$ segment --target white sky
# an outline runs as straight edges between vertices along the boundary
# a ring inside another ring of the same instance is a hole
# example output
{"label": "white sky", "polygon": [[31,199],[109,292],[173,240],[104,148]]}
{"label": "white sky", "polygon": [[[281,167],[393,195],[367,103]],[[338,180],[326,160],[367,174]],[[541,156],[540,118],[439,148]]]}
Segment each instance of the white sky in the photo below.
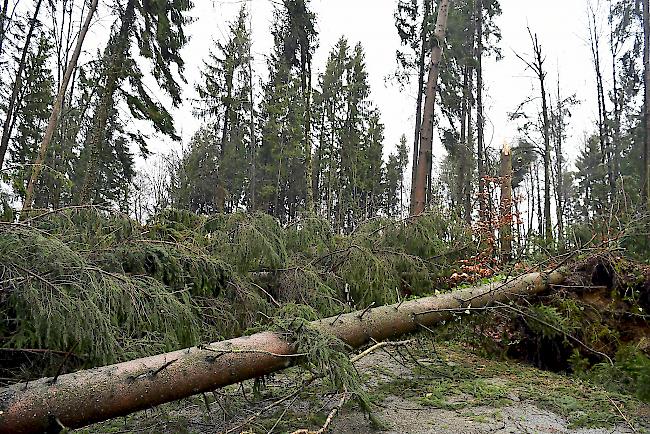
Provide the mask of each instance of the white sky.
{"label": "white sky", "polygon": [[[536,32],[547,56],[548,91],[555,95],[555,81],[559,70],[565,95],[575,92],[582,103],[573,113],[567,156],[574,157],[586,131],[591,129],[596,116],[596,104],[594,79],[587,40],[587,0],[548,0],[543,2],[528,0],[501,0],[503,14],[498,20],[503,36],[501,45],[504,58],[499,63],[489,59],[484,65],[486,132],[486,144],[499,149],[504,140],[515,141],[517,128],[507,120],[507,113],[515,109],[521,101],[533,91],[533,78],[513,52],[525,54],[530,51],[530,40],[526,29],[527,25]],[[319,72],[323,70],[329,52],[340,36],[345,35],[352,46],[360,40],[366,52],[366,61],[372,93],[372,99],[381,112],[386,129],[386,150],[392,151],[402,134],[406,134],[411,144],[414,124],[415,91],[401,89],[385,80],[395,69],[395,52],[400,44],[394,25],[395,0],[312,0],[312,8],[318,17],[319,46],[314,59],[314,83]],[[240,1],[196,0],[193,15],[196,19],[187,32],[193,37],[183,52],[188,82],[184,97],[189,99],[195,96],[193,86],[200,78],[200,68],[215,40],[227,34],[228,22],[233,19],[241,5]],[[258,75],[265,76],[265,55],[270,52],[272,44],[270,29],[273,4],[268,0],[250,0],[249,5],[252,17],[255,63]],[[192,116],[191,103],[187,102],[173,112],[177,127],[186,143],[202,122]],[[163,152],[173,146],[169,140],[163,140],[151,145],[152,151]],[[434,152],[434,160],[441,161],[444,152],[438,146]],[[604,57],[605,73],[608,59]],[[603,33],[603,46],[607,42]]]}

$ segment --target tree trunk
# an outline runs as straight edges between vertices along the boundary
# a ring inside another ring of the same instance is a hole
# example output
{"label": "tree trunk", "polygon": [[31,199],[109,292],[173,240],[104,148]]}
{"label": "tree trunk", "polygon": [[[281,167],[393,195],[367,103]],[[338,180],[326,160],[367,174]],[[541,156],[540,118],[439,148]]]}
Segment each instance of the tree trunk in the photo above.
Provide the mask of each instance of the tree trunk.
{"label": "tree trunk", "polygon": [[590,11],[590,33],[592,57],[596,79],[596,84],[598,108],[598,118],[599,140],[601,155],[601,161],[607,169],[607,174],[608,184],[610,188],[610,198],[612,201],[615,193],[615,181],[613,173],[613,165],[611,152],[609,144],[609,135],[608,130],[609,126],[603,80],[602,75],[600,57],[600,38],[597,27],[595,12]]}
{"label": "tree trunk", "polygon": [[485,164],[484,135],[483,95],[482,97],[483,84],[482,63],[483,45],[483,0],[477,0],[477,21],[476,25],[477,33],[477,47],[476,51],[477,69],[477,99],[476,103],[477,107],[477,166],[479,182],[479,199],[480,221],[486,225],[489,223],[488,208],[488,198],[486,192],[485,179],[486,175]]}
{"label": "tree trunk", "polygon": [[[13,385],[0,391],[0,434],[8,433],[19,434],[44,432],[60,424],[69,428],[76,428],[129,413],[275,372],[290,366],[296,358],[296,348],[281,335],[263,331],[250,336],[177,351],[118,364],[59,376],[55,381],[51,378]],[[336,336],[353,349],[373,341],[382,341],[418,331],[421,326],[430,326],[451,319],[456,311],[487,306],[497,302],[506,302],[542,292],[552,285],[561,283],[564,278],[563,272],[533,273],[510,280],[506,283],[496,282],[484,286],[464,289],[445,294],[342,315],[313,322],[313,326]]]}
{"label": "tree trunk", "polygon": [[42,2],[42,0],[37,0],[34,11],[25,40],[12,91],[8,104],[0,142],[0,169],[2,169],[13,127],[16,114],[15,111],[19,93],[22,86],[22,78],[26,63],[27,55],[29,51],[33,34]]}
{"label": "tree trunk", "polygon": [[442,58],[442,47],[445,39],[450,0],[439,0],[438,14],[434,36],[435,36],[435,43],[432,49],[430,67],[427,85],[423,118],[423,123],[421,128],[419,154],[417,164],[416,178],[412,181],[415,183],[414,200],[411,206],[411,215],[418,215],[423,212],[427,203],[427,181],[428,177],[427,170],[430,167],[432,155],[433,127],[433,120],[435,108],[435,98],[437,91],[437,84],[438,80],[440,63]]}
{"label": "tree trunk", "polygon": [[309,215],[314,215],[314,201],[313,178],[313,165],[311,139],[311,105],[312,83],[311,56],[307,54],[307,70],[306,68],[307,78],[305,100],[306,107],[305,124],[305,170],[306,180],[305,178],[306,198],[306,210]]}
{"label": "tree trunk", "polygon": [[559,76],[558,75],[557,90],[557,115],[556,160],[557,179],[556,206],[556,211],[558,230],[558,247],[562,252],[564,249],[564,206],[563,197],[564,191],[563,168],[563,155],[562,150],[563,142],[564,126],[563,111],[564,109],[561,97]]}
{"label": "tree trunk", "polygon": [[413,181],[416,177],[419,148],[420,132],[422,121],[422,109],[424,86],[424,79],[426,63],[425,64],[426,57],[425,55],[428,44],[427,32],[428,28],[427,24],[429,16],[431,12],[431,5],[430,0],[424,0],[424,15],[422,20],[421,35],[421,48],[418,66],[418,93],[416,107],[415,129],[414,136],[414,142],[412,160],[412,177],[410,199],[412,204],[415,199],[415,184]]}
{"label": "tree trunk", "polygon": [[501,260],[505,263],[511,261],[512,257],[512,169],[512,157],[510,145],[505,143],[501,152],[500,176],[501,180],[500,212],[499,231]]}
{"label": "tree trunk", "polygon": [[471,181],[471,174],[469,170],[470,155],[467,141],[468,105],[468,84],[469,79],[468,66],[463,66],[463,94],[461,104],[461,116],[460,139],[459,145],[461,150],[460,154],[459,177],[458,181],[460,193],[459,202],[460,207],[462,203],[462,216],[467,224],[471,226],[471,197],[469,203],[466,199],[470,193],[469,189]]}
{"label": "tree trunk", "polygon": [[255,106],[254,102],[253,75],[253,71],[252,64],[253,60],[252,55],[252,45],[249,41],[248,50],[248,62],[250,94],[250,117],[249,121],[250,137],[250,156],[251,160],[250,177],[250,206],[252,210],[256,210],[256,191],[257,169],[256,165],[257,153],[257,147],[255,121]]}
{"label": "tree trunk", "polygon": [[67,65],[65,74],[52,110],[44,136],[39,148],[39,153],[33,165],[30,179],[27,188],[25,200],[23,205],[22,216],[26,215],[31,209],[34,197],[34,188],[43,167],[48,147],[52,139],[62,105],[70,79],[76,67],[77,62],[80,55],[84,40],[89,28],[94,14],[97,8],[98,0],[92,0],[91,4],[77,39],[77,43],[72,57]]}
{"label": "tree trunk", "polygon": [[643,144],[643,188],[642,186],[643,196],[646,201],[646,209],[650,211],[650,0],[643,0],[643,57],[644,73],[643,77],[644,91],[644,120],[645,132]]}
{"label": "tree trunk", "polygon": [[551,197],[550,190],[551,166],[550,131],[550,125],[547,100],[547,95],[545,85],[545,79],[546,75],[543,68],[544,59],[542,55],[541,47],[538,42],[537,36],[535,34],[534,41],[535,60],[538,78],[540,83],[540,87],[542,106],[542,122],[543,120],[542,130],[544,142],[544,236],[546,241],[549,245],[553,242],[553,238],[551,214]]}
{"label": "tree trunk", "polygon": [[8,0],[3,0],[3,2],[0,6],[0,54],[4,53],[3,52],[4,42],[6,38],[6,34],[8,26],[7,24],[8,18]]}

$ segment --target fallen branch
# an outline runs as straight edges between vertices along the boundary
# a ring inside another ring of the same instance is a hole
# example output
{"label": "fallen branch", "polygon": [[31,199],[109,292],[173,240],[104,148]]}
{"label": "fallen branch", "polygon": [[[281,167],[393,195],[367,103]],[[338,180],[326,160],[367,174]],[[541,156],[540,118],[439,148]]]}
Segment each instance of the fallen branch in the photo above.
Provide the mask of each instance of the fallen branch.
{"label": "fallen branch", "polygon": [[292,434],[322,434],[326,432],[334,419],[345,403],[348,398],[348,394],[346,390],[342,395],[342,396],[339,402],[330,412],[324,424],[319,430],[315,431],[310,431],[307,429],[302,429],[294,431]]}

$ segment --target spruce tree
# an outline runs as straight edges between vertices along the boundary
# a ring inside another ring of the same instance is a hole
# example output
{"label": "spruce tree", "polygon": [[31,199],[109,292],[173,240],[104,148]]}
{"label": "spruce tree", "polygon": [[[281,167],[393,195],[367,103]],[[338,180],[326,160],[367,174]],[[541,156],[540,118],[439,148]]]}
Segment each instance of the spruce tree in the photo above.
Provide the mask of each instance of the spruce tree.
{"label": "spruce tree", "polygon": [[[10,173],[14,192],[20,199],[24,199],[31,170],[30,164],[34,159],[51,111],[51,106],[54,98],[53,75],[47,64],[52,47],[45,34],[39,33],[36,38],[37,45],[32,47],[26,57],[25,65],[21,79],[22,85],[17,99],[20,104],[16,107],[15,132],[12,138],[9,152],[12,169]],[[45,206],[49,204],[48,198],[52,195],[56,183],[61,174],[57,173],[54,168],[49,167],[39,182],[39,194],[36,199],[37,206]],[[50,149],[50,158],[54,150]]]}
{"label": "spruce tree", "polygon": [[[132,173],[127,164],[133,159],[128,146],[122,146],[123,140],[117,137],[113,144],[115,149],[107,150],[103,146],[110,146],[111,136],[120,130],[125,120],[118,120],[121,111],[117,109],[122,104],[126,105],[131,119],[148,120],[157,132],[177,139],[172,117],[164,106],[153,99],[143,81],[144,75],[136,59],[136,54],[141,56],[151,63],[153,77],[164,91],[170,96],[173,104],[179,104],[181,90],[178,82],[182,77],[184,62],[179,52],[188,40],[183,30],[189,20],[186,14],[192,6],[190,0],[178,0],[171,2],[136,0],[121,0],[120,18],[116,22],[101,62],[101,81],[98,85],[91,121],[83,151],[83,163],[79,169],[83,179],[77,193],[79,203],[109,199],[104,196],[98,180],[111,174],[99,172],[103,168],[113,167],[113,162],[99,162],[102,157],[118,156],[116,163],[122,163],[122,173],[126,175]],[[145,138],[140,132],[126,131],[129,143],[136,142],[144,156],[148,153]],[[131,50],[137,40],[137,53]],[[127,184],[131,179],[127,177],[122,180]]]}
{"label": "spruce tree", "polygon": [[[248,121],[253,110],[251,99],[250,40],[250,31],[247,27],[248,15],[244,5],[240,10],[236,20],[231,25],[226,41],[216,44],[216,51],[212,52],[202,71],[202,82],[196,86],[200,98],[197,113],[201,116],[212,120],[211,127],[217,129],[217,139],[211,146],[210,152],[216,152],[217,158],[215,162],[216,185],[213,186],[224,200],[224,203],[215,204],[217,210],[230,212],[245,204],[247,193],[253,143],[251,125]],[[188,179],[192,184],[206,182],[203,178]]]}

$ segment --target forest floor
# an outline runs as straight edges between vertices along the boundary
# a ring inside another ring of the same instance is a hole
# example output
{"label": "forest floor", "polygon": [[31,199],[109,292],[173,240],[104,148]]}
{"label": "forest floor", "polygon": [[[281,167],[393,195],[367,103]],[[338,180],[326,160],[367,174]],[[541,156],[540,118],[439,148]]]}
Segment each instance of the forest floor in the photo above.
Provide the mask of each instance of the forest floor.
{"label": "forest floor", "polygon": [[295,367],[265,379],[264,384],[252,381],[106,422],[76,432],[99,433],[164,433],[305,433],[317,431],[327,423],[333,409],[341,409],[330,421],[327,432],[363,434],[379,432],[398,433],[611,433],[650,432],[650,406],[639,402],[635,397],[609,391],[589,381],[536,369],[528,365],[481,356],[475,349],[458,342],[436,342],[428,336],[416,335],[409,344],[401,347],[383,347],[358,360],[355,365],[366,385],[367,399],[373,404],[370,418],[356,400],[347,401],[345,394],[334,392],[319,379],[309,383],[310,373]]}

